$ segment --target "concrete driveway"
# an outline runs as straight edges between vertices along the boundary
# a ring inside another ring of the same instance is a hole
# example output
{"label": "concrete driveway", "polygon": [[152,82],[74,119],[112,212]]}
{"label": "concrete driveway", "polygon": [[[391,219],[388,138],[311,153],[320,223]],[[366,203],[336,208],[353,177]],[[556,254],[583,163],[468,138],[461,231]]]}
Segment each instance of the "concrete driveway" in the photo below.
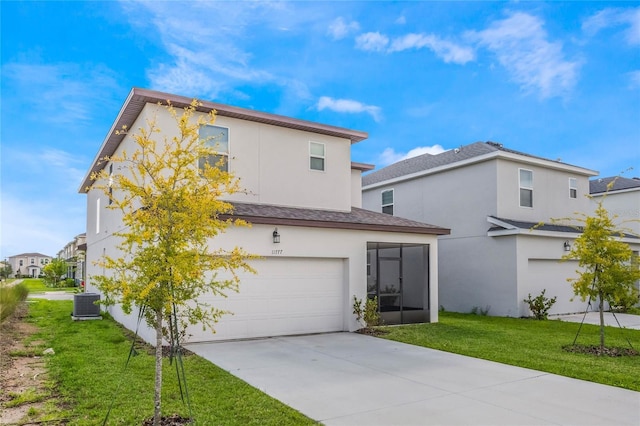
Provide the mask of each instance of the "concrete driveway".
{"label": "concrete driveway", "polygon": [[328,425],[627,425],[640,426],[640,393],[569,378],[385,340],[353,333],[325,334],[227,342],[190,344],[187,348],[309,417]]}

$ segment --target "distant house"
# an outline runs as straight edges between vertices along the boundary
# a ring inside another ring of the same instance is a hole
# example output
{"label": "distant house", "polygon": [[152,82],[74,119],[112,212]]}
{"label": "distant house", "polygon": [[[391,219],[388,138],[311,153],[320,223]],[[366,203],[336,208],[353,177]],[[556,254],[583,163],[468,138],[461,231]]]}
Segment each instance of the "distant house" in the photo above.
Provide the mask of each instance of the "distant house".
{"label": "distant house", "polygon": [[[197,113],[204,114],[215,108],[217,115],[215,126],[203,128],[204,132],[214,131],[223,136],[227,168],[241,179],[247,192],[227,197],[235,207],[234,216],[253,223],[250,229],[230,229],[210,242],[209,247],[229,249],[237,245],[262,258],[253,262],[258,274],[241,276],[240,292],[225,298],[208,295],[202,299],[234,314],[222,317],[214,335],[198,326],[188,329],[189,341],[200,341],[353,330],[360,327],[353,314],[353,299],[379,295],[383,312],[390,323],[437,321],[437,254],[438,236],[448,234],[449,229],[361,209],[361,173],[374,167],[350,161],[351,145],[366,139],[367,133],[204,101]],[[157,103],[170,101],[178,109],[190,105],[190,98],[136,88],[132,90],[100,148],[81,185],[80,192],[87,195],[87,291],[97,291],[92,276],[109,272],[96,267],[93,263],[105,253],[115,255],[119,240],[114,234],[122,225],[120,212],[108,208],[108,200],[104,193],[92,187],[91,173],[111,165],[102,158],[126,150],[132,152],[132,136],[115,133],[125,124],[130,129],[142,128],[150,117],[156,117],[158,127],[170,136],[175,124],[166,109]],[[117,306],[110,309],[115,318],[130,328],[136,328],[136,317],[124,315]],[[148,330],[141,333],[148,341],[154,340]]]}
{"label": "distant house", "polygon": [[44,266],[51,262],[52,257],[39,253],[24,253],[8,257],[8,262],[12,268],[12,277],[34,277],[36,278],[42,275],[42,270]]}
{"label": "distant house", "polygon": [[603,205],[611,215],[616,215],[616,223],[625,228],[635,235],[640,235],[640,178],[636,177],[632,178],[618,177],[607,177],[594,179],[590,181],[590,192],[594,205],[602,200]]}
{"label": "distant house", "polygon": [[84,279],[84,266],[86,247],[86,233],[83,233],[76,236],[73,240],[66,244],[64,248],[57,253],[57,258],[64,260],[67,264],[67,269],[66,278],[72,278],[78,286]]}
{"label": "distant house", "polygon": [[537,296],[545,288],[547,297],[558,296],[551,313],[583,312],[587,304],[577,299],[572,302],[573,292],[566,279],[575,276],[578,262],[560,260],[579,234],[569,223],[552,223],[551,219],[573,217],[575,212],[593,211],[587,196],[590,191],[589,178],[598,174],[593,170],[512,150],[493,142],[478,142],[436,155],[427,154],[401,161],[363,176],[363,207],[368,209],[414,220],[436,223],[452,230],[450,234],[441,237],[439,243],[439,303],[446,310],[463,312],[488,310],[490,315],[519,317],[530,315],[524,300],[528,295]]}

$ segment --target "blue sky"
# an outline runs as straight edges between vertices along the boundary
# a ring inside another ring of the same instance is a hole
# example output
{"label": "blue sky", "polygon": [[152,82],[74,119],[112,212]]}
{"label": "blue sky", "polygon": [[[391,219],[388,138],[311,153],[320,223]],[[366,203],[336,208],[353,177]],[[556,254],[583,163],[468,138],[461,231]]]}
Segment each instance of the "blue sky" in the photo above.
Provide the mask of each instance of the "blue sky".
{"label": "blue sky", "polygon": [[625,176],[640,176],[640,2],[147,2],[127,1],[19,2],[1,1],[1,258],[31,250],[54,256],[74,236],[85,231],[85,195],[78,194],[79,184],[132,86],[141,87],[366,131],[370,139],[353,146],[352,160],[383,166],[409,155],[446,150],[478,141],[494,140],[514,149],[596,170],[607,177],[632,168]]}

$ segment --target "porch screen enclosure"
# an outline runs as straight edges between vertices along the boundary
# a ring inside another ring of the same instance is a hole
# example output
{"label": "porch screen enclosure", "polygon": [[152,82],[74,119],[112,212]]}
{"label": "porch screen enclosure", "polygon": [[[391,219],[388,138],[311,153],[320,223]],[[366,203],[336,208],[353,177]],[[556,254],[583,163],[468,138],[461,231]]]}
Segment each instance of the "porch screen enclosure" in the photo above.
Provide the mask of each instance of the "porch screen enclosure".
{"label": "porch screen enclosure", "polygon": [[390,243],[367,243],[367,288],[368,298],[378,297],[378,306],[381,317],[385,324],[400,324],[429,322],[429,245]]}

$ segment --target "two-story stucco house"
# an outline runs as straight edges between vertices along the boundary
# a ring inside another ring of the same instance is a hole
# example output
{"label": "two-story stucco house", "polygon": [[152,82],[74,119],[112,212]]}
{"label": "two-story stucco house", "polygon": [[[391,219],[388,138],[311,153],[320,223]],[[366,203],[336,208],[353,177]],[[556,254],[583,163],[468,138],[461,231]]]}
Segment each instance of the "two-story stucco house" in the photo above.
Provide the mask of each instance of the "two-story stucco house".
{"label": "two-story stucco house", "polygon": [[42,273],[44,266],[51,262],[52,257],[39,253],[34,252],[32,253],[24,253],[8,257],[8,262],[11,267],[13,277],[39,277]]}
{"label": "two-story stucco house", "polygon": [[590,213],[592,209],[589,198],[589,179],[598,173],[584,168],[507,149],[500,143],[478,142],[436,155],[427,154],[398,162],[363,177],[363,207],[414,220],[437,223],[453,231],[439,240],[439,303],[446,310],[468,312],[474,309],[501,316],[529,316],[528,306],[522,301],[530,294],[535,297],[545,288],[547,297],[558,297],[550,313],[584,312],[587,304],[578,298],[571,302],[573,291],[566,279],[574,276],[578,266],[576,261],[559,262],[579,234],[575,228],[551,220],[575,217],[576,212]]}
{"label": "two-story stucco house", "polygon": [[[448,229],[415,221],[368,211],[361,208],[361,172],[373,166],[351,162],[351,145],[366,139],[367,133],[204,101],[198,111],[203,114],[215,109],[217,117],[214,129],[203,129],[224,135],[228,170],[240,178],[247,192],[227,197],[235,206],[235,216],[253,223],[251,228],[232,228],[209,243],[210,247],[230,249],[237,245],[262,258],[253,262],[257,275],[242,275],[240,290],[226,298],[206,297],[214,306],[234,313],[223,317],[214,334],[197,326],[188,330],[189,342],[337,331],[352,331],[360,327],[352,313],[354,296],[362,300],[368,293],[379,294],[381,288],[402,282],[402,293],[396,293],[393,308],[389,306],[388,322],[437,321],[437,237],[449,233]],[[87,291],[97,292],[91,276],[110,273],[92,265],[103,253],[114,254],[119,240],[112,234],[122,226],[120,212],[107,208],[108,200],[102,192],[92,188],[91,173],[110,164],[100,160],[125,149],[132,151],[131,135],[115,134],[124,124],[133,132],[153,116],[167,137],[174,131],[175,123],[165,108],[157,104],[169,101],[175,108],[183,108],[191,102],[189,98],[136,88],[131,91],[91,165],[80,188],[87,195],[86,270]],[[135,328],[135,318],[124,314],[116,307],[110,309],[115,318],[130,328]],[[141,335],[151,342],[151,334],[144,330]]]}

